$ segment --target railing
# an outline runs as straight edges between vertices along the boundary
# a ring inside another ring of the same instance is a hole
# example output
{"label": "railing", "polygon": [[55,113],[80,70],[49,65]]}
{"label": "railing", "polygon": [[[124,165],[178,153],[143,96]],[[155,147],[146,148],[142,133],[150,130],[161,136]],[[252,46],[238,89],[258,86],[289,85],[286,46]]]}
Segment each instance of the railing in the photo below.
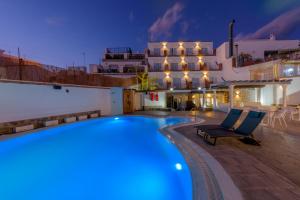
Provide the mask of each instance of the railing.
{"label": "railing", "polygon": [[169,66],[165,66],[164,68],[158,69],[154,69],[151,67],[150,66],[148,72],[165,72],[163,71],[177,72],[192,71],[190,72],[207,71],[222,71],[223,66],[221,65],[223,64],[219,64],[214,67],[206,65],[202,65],[194,68],[194,69],[187,66],[186,65],[181,67],[182,68],[175,69]]}
{"label": "railing", "polygon": [[192,56],[215,56],[215,54],[214,53],[210,54],[212,53],[188,53],[180,54],[182,53],[170,54],[171,53],[163,54],[157,54],[151,53],[149,54],[148,52],[148,57],[166,57],[166,56],[170,57],[174,57],[187,56],[187,57]]}

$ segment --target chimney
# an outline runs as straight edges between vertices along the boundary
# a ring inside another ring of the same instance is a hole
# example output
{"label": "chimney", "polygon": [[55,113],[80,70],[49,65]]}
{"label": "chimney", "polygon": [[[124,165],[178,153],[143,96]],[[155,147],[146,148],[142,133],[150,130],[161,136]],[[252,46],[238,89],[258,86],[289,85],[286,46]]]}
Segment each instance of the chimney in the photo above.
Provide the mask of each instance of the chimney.
{"label": "chimney", "polygon": [[229,27],[229,57],[232,57],[233,56],[234,46],[234,41],[233,37],[235,36],[233,36],[234,32],[233,34],[235,21],[234,19],[230,22]]}

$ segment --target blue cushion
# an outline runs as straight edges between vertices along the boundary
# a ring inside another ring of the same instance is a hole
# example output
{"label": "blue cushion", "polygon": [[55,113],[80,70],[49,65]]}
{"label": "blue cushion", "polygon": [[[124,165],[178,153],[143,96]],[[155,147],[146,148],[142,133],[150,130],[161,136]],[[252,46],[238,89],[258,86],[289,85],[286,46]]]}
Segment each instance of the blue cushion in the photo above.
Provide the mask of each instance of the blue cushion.
{"label": "blue cushion", "polygon": [[221,124],[222,127],[226,129],[231,129],[238,120],[241,115],[243,111],[241,110],[236,109],[232,109],[229,113],[225,119]]}
{"label": "blue cushion", "polygon": [[265,115],[265,113],[263,112],[250,111],[247,116],[245,120],[242,123],[235,131],[236,133],[247,136],[250,136],[254,130],[255,130],[262,120]]}

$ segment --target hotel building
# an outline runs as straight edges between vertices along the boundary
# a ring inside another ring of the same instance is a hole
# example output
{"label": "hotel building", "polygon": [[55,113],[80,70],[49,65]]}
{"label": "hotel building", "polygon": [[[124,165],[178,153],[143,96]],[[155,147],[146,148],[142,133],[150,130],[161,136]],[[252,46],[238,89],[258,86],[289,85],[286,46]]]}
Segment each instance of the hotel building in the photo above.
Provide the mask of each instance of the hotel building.
{"label": "hotel building", "polygon": [[[148,61],[149,77],[154,80],[156,87],[156,93],[158,101],[151,100],[149,95],[144,97],[144,107],[159,108],[190,109],[192,103],[194,107],[206,109],[211,108],[226,111],[231,107],[238,106],[243,106],[248,104],[279,105],[292,105],[300,103],[299,89],[297,88],[300,83],[297,76],[299,76],[299,40],[277,40],[273,35],[270,39],[262,40],[258,40],[238,41],[233,43],[225,42],[214,51],[212,42],[149,42],[146,57]],[[288,82],[287,79],[293,79]]]}
{"label": "hotel building", "polygon": [[101,65],[96,66],[95,64],[93,68],[93,66],[89,69],[91,69],[91,73],[100,73],[106,75],[118,77],[129,77],[136,76],[136,73],[145,72],[147,71],[146,66],[145,54],[143,53],[135,53],[131,48],[127,47],[120,47],[116,48],[107,48],[103,56]]}
{"label": "hotel building", "polygon": [[169,89],[171,88],[175,90],[190,90],[202,87],[208,87],[210,83],[218,82],[220,77],[220,73],[222,69],[222,64],[217,62],[215,51],[214,51],[212,42],[152,42],[148,43],[148,48],[146,54],[148,65],[149,77],[155,80],[158,89]]}

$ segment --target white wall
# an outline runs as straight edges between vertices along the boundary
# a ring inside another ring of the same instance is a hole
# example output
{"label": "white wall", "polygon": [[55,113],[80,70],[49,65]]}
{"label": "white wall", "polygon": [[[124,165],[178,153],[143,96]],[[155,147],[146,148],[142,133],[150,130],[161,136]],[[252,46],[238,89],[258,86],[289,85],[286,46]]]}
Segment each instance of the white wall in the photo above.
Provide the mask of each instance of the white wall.
{"label": "white wall", "polygon": [[238,53],[248,53],[252,55],[254,59],[255,58],[264,58],[264,52],[267,51],[273,50],[288,49],[294,49],[299,48],[299,40],[271,40],[268,39],[264,40],[253,40],[239,41],[234,44],[238,44]]}
{"label": "white wall", "polygon": [[164,108],[166,108],[166,92],[158,92],[159,101],[153,100],[155,101],[151,101],[150,96],[150,92],[147,93],[149,94],[144,95],[144,106],[147,107]]}
{"label": "white wall", "polygon": [[[261,100],[262,104],[266,105],[270,105],[274,103],[282,104],[282,87],[277,85],[275,90],[273,85],[270,85],[263,88],[262,87]],[[287,88],[287,104],[290,105],[296,105],[300,104],[300,87],[299,89],[300,81],[300,77],[296,77],[298,78],[292,78],[292,82]]]}
{"label": "white wall", "polygon": [[[59,115],[97,110],[101,110],[102,115],[111,115],[111,93],[110,89],[90,88],[63,86],[61,90],[55,90],[52,85],[23,84],[17,83],[0,82],[0,123],[5,122],[36,118]],[[70,90],[67,94],[66,90]]]}
{"label": "white wall", "polygon": [[[300,77],[297,77],[292,79],[292,83],[288,86],[287,91],[287,103],[290,105],[296,105],[300,104]],[[280,97],[279,102],[282,103],[282,98],[281,99]],[[282,93],[282,88],[279,88],[280,92]]]}
{"label": "white wall", "polygon": [[122,88],[115,87],[111,88],[111,115],[119,115],[123,114],[123,88]]}

